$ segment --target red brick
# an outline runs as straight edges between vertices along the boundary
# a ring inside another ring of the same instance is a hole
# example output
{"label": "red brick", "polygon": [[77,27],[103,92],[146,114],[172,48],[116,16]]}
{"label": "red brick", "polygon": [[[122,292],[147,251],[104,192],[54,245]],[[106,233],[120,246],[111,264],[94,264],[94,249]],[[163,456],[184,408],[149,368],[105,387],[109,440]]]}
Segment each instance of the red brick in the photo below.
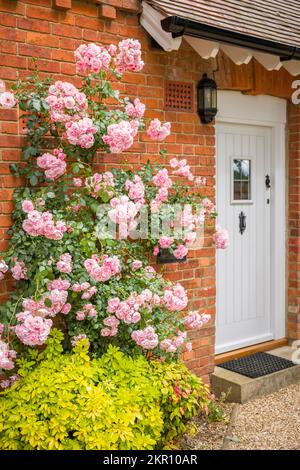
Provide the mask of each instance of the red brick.
{"label": "red brick", "polygon": [[33,44],[44,46],[53,47],[57,47],[58,42],[56,37],[54,36],[44,34],[40,34],[35,32],[28,32],[27,35],[27,42]]}
{"label": "red brick", "polygon": [[99,15],[110,20],[116,19],[116,10],[114,7],[104,4],[106,5],[100,5],[99,8]]}
{"label": "red brick", "polygon": [[40,58],[51,59],[52,55],[52,50],[49,48],[44,47],[25,44],[19,44],[19,54],[22,55],[32,57]]}
{"label": "red brick", "polygon": [[52,27],[52,34],[54,35],[61,36],[65,36],[69,38],[74,38],[78,39],[82,37],[82,29],[78,27],[71,26],[59,24],[53,24]]}
{"label": "red brick", "polygon": [[18,28],[20,29],[24,29],[30,31],[34,31],[42,33],[50,33],[50,24],[51,23],[32,20],[28,20],[27,18],[18,18]]}
{"label": "red brick", "polygon": [[71,8],[72,6],[72,0],[53,0],[53,7],[63,10],[66,10]]}
{"label": "red brick", "polygon": [[1,13],[0,16],[0,24],[5,26],[9,26],[14,28],[16,27],[17,19],[16,17],[12,16],[10,15],[12,14],[5,13]]}
{"label": "red brick", "polygon": [[0,29],[0,39],[6,40],[9,41],[21,42],[25,41],[26,37],[26,33],[22,31],[16,29],[12,29],[1,26]]}
{"label": "red brick", "polygon": [[24,15],[25,13],[25,4],[20,2],[16,0],[1,0],[0,5],[0,11],[2,11],[9,12],[13,14]]}

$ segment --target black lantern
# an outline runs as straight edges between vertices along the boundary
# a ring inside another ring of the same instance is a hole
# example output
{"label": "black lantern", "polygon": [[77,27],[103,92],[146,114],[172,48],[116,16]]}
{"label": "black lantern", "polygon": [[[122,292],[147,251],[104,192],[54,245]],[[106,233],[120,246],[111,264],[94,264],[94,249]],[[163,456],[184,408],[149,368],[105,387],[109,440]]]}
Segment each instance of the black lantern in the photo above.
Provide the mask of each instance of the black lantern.
{"label": "black lantern", "polygon": [[215,81],[207,77],[207,74],[203,74],[202,79],[198,82],[197,89],[197,110],[200,117],[202,123],[206,124],[212,122],[217,112],[217,86]]}

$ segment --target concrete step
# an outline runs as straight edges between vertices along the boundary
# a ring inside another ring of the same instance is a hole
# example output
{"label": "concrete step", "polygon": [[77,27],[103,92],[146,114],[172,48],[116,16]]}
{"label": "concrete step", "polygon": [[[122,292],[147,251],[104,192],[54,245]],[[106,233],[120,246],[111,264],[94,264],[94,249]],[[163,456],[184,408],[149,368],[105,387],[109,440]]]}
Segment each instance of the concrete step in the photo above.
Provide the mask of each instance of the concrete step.
{"label": "concrete step", "polygon": [[[279,389],[298,382],[300,381],[300,364],[293,367],[276,372],[268,375],[253,379],[216,366],[211,377],[211,382],[212,390],[218,398],[223,393],[227,394],[227,401],[239,403],[244,403],[256,397],[269,394]],[[291,360],[292,353],[296,350],[291,347],[285,346],[267,352]]]}

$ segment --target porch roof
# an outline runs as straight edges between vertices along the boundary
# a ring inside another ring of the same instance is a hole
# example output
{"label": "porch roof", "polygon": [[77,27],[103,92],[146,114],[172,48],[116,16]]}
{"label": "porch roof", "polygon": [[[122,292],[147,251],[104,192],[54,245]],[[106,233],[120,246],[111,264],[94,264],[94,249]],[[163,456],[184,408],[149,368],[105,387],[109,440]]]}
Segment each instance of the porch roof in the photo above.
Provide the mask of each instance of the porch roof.
{"label": "porch roof", "polygon": [[299,0],[155,0],[144,0],[141,23],[161,46],[166,50],[179,49],[182,37],[204,58],[215,57],[220,47],[237,64],[248,63],[253,57],[269,70],[277,70],[283,66],[293,75],[300,74],[300,60],[295,60],[300,58],[300,16]]}
{"label": "porch roof", "polygon": [[257,38],[265,39],[279,43],[300,47],[300,15],[299,0],[191,0],[147,0],[147,2],[167,16],[177,16],[194,21],[198,23],[202,23],[231,31],[239,32]]}

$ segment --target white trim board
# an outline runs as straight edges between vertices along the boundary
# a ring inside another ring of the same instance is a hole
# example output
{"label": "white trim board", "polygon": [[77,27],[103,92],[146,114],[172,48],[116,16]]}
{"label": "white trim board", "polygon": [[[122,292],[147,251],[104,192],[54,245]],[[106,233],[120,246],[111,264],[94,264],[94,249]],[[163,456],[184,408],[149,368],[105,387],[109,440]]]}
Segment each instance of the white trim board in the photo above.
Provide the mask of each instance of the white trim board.
{"label": "white trim board", "polygon": [[[216,133],[218,129],[218,123],[232,123],[246,125],[268,126],[271,130],[271,181],[273,192],[271,204],[271,311],[273,313],[273,338],[263,339],[266,341],[270,339],[278,339],[286,336],[286,239],[286,185],[285,128],[287,112],[286,101],[279,98],[262,95],[253,96],[234,91],[218,91],[218,112],[216,118]],[[216,347],[216,353],[225,352]]]}

